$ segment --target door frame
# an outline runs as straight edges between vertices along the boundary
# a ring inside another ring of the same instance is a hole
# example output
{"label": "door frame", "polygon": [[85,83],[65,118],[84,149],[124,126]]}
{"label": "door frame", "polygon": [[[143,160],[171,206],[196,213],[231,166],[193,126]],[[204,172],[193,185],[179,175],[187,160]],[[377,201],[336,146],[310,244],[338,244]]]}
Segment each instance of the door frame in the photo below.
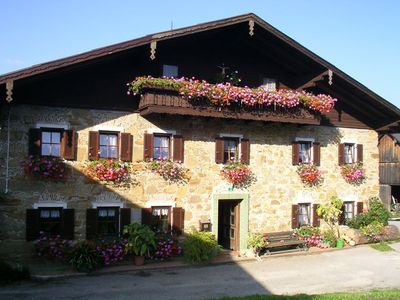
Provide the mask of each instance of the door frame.
{"label": "door frame", "polygon": [[219,193],[212,196],[212,231],[218,241],[218,213],[219,201],[228,200],[226,201],[236,200],[240,201],[239,206],[240,211],[239,216],[240,220],[239,221],[239,245],[238,250],[243,251],[247,250],[247,244],[249,221],[249,193]]}

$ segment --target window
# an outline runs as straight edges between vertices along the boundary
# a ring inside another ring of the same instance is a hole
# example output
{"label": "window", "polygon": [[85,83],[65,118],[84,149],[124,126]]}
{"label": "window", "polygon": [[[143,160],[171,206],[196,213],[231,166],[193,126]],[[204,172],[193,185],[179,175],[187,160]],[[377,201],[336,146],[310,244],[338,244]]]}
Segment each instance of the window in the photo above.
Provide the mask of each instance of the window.
{"label": "window", "polygon": [[263,78],[262,88],[267,91],[276,91],[276,80],[272,78]]}
{"label": "window", "polygon": [[345,143],[344,146],[344,163],[347,164],[351,164],[356,162],[356,148],[355,144],[351,143]]}
{"label": "window", "polygon": [[298,205],[300,206],[299,207],[298,220],[299,226],[307,225],[311,225],[311,207],[310,203],[302,203]]}
{"label": "window", "polygon": [[353,219],[354,215],[354,202],[344,202],[344,211],[343,211],[345,223],[346,223],[350,220]]}
{"label": "window", "polygon": [[164,64],[163,67],[163,74],[162,76],[168,77],[172,77],[177,78],[178,76],[178,66],[176,65],[168,65]]}
{"label": "window", "polygon": [[118,134],[116,133],[100,133],[99,136],[99,151],[100,149],[99,156],[101,158],[109,158],[114,159],[118,158]]}
{"label": "window", "polygon": [[119,233],[119,229],[118,231],[119,225],[119,208],[117,207],[99,207],[97,208],[98,216],[98,220],[97,224],[98,228],[98,235],[103,237],[112,236],[117,236]]}
{"label": "window", "polygon": [[40,214],[40,221],[39,228],[40,226],[40,231],[52,235],[60,235],[61,233],[61,228],[62,222],[61,218],[62,214],[62,208],[39,208]]}
{"label": "window", "polygon": [[169,135],[154,135],[153,140],[153,159],[170,159],[171,155],[170,150],[171,140]]}
{"label": "window", "polygon": [[167,232],[171,230],[171,207],[169,206],[158,206],[156,207],[152,207],[152,225],[153,229],[157,232]]}
{"label": "window", "polygon": [[61,142],[61,132],[59,131],[48,129],[43,129],[41,132],[41,155],[44,156],[48,156],[59,157],[61,156],[60,152],[61,146],[60,148]]}
{"label": "window", "polygon": [[231,161],[238,161],[239,157],[239,138],[226,138],[225,136],[224,141],[224,163]]}
{"label": "window", "polygon": [[302,163],[309,163],[313,161],[312,152],[312,142],[304,141],[300,141],[299,144],[299,162]]}

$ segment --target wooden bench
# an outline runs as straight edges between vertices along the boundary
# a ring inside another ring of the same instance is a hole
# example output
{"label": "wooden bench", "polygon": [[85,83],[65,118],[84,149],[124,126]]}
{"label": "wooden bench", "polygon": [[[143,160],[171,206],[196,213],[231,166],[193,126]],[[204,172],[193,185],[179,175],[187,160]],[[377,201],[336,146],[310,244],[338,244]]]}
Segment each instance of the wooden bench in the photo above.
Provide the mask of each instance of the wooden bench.
{"label": "wooden bench", "polygon": [[300,239],[291,231],[286,231],[284,232],[266,233],[267,238],[269,243],[264,249],[266,255],[270,255],[272,251],[275,253],[287,252],[303,250],[305,251],[308,249],[307,246],[306,241]]}

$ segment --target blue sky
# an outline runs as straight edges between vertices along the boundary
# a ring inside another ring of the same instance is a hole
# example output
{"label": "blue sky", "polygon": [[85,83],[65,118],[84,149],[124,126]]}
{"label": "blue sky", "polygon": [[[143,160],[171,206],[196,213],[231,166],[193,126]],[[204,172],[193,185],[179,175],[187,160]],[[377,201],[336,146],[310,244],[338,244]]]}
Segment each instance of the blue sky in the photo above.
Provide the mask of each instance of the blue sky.
{"label": "blue sky", "polygon": [[135,38],[152,33],[170,29],[172,21],[176,28],[252,12],[314,52],[335,65],[395,105],[400,107],[400,94],[397,90],[400,78],[400,1],[396,0],[325,0],[279,0],[241,1],[237,0],[205,1],[127,1],[111,0],[107,1],[75,0],[54,1],[46,0],[0,0],[0,26],[2,34],[0,36],[0,74],[97,48]]}

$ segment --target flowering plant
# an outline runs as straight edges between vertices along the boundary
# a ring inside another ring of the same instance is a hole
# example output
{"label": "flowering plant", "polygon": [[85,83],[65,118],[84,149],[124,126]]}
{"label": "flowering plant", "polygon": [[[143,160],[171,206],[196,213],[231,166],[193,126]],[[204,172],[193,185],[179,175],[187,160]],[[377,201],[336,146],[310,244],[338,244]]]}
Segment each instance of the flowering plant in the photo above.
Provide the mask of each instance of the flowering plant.
{"label": "flowering plant", "polygon": [[232,183],[233,187],[242,188],[246,188],[256,181],[256,178],[253,172],[249,169],[248,165],[238,162],[227,162],[223,167],[221,171],[221,176],[226,180],[231,183]]}
{"label": "flowering plant", "polygon": [[373,221],[373,222],[367,225],[360,228],[360,232],[365,235],[366,235],[368,239],[372,242],[378,242],[385,239],[386,237],[386,233],[384,225],[378,221]]}
{"label": "flowering plant", "polygon": [[213,105],[219,107],[227,107],[235,105],[248,109],[261,109],[292,108],[302,106],[315,111],[323,113],[332,110],[337,99],[331,97],[323,94],[315,95],[309,92],[285,89],[274,91],[267,91],[262,88],[254,88],[233,86],[230,82],[211,84],[204,80],[188,79],[182,77],[181,79],[167,78],[138,77],[128,85],[128,94],[132,93],[136,94],[140,93],[143,87],[150,86],[162,88],[169,88],[178,91],[186,99],[193,102],[207,100]]}
{"label": "flowering plant", "polygon": [[151,160],[146,167],[154,173],[159,175],[165,180],[170,183],[186,183],[188,180],[188,169],[183,167],[181,163],[172,161],[167,159],[160,159],[156,160]]}
{"label": "flowering plant", "polygon": [[350,183],[351,184],[358,185],[362,184],[365,180],[366,179],[365,172],[363,168],[363,164],[360,162],[358,162],[354,164],[346,164],[342,166],[341,167],[341,173],[346,182]]}
{"label": "flowering plant", "polygon": [[115,263],[123,260],[125,256],[126,252],[126,247],[127,241],[123,239],[124,240],[104,241],[99,241],[96,245],[96,249],[98,253],[99,253],[103,260],[104,265],[107,266],[113,263]]}
{"label": "flowering plant", "polygon": [[174,257],[174,256],[178,256],[182,254],[182,248],[177,244],[179,243],[175,240],[171,238],[173,237],[166,235],[159,235],[158,237],[157,235],[156,249],[154,254],[152,258],[156,260],[164,261]]}
{"label": "flowering plant", "polygon": [[310,163],[302,163],[297,167],[297,172],[300,177],[302,182],[307,185],[310,186],[316,186],[322,183],[323,182],[323,178],[320,170],[314,164]]}
{"label": "flowering plant", "polygon": [[30,155],[27,161],[20,161],[20,164],[26,174],[35,176],[36,177],[54,179],[52,180],[60,181],[65,180],[66,174],[66,166],[62,159],[57,157],[44,157],[34,156]]}
{"label": "flowering plant", "polygon": [[40,237],[35,243],[35,250],[37,255],[41,257],[54,258],[59,260],[63,262],[67,262],[70,256],[73,249],[73,242],[70,240],[61,239],[60,235],[52,236],[42,232],[40,232]]}
{"label": "flowering plant", "polygon": [[95,180],[101,181],[105,183],[109,183],[113,184],[117,186],[128,186],[132,183],[132,179],[129,170],[129,164],[121,162],[108,159],[99,159],[101,160],[90,161],[86,162],[83,167],[83,172],[89,177]]}

